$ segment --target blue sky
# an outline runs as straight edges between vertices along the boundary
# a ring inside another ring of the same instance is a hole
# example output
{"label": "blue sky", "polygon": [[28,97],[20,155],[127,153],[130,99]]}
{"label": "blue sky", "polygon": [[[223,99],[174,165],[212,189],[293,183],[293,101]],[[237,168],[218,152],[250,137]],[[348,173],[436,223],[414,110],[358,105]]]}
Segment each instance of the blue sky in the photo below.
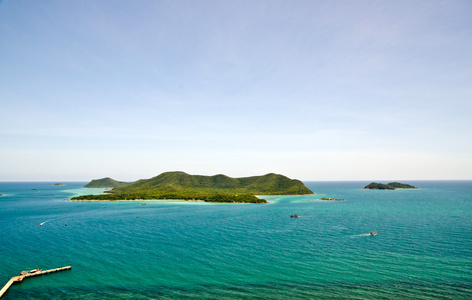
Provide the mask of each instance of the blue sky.
{"label": "blue sky", "polygon": [[304,180],[369,180],[472,179],[472,9],[472,1],[125,1],[41,1],[5,0],[0,2],[0,180],[87,180],[108,176],[120,180],[133,180],[155,176],[166,171],[180,170],[192,174],[214,175],[220,173],[236,177],[259,175],[273,172]]}

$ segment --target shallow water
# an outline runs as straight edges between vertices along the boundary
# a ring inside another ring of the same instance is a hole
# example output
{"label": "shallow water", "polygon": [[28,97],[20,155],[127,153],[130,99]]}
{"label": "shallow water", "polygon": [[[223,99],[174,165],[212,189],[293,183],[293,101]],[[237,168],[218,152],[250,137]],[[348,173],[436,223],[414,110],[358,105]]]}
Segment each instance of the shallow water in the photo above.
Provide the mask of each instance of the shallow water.
{"label": "shallow water", "polygon": [[[99,193],[102,189],[82,189],[83,183],[68,183],[63,187],[53,187],[51,183],[0,183],[0,229],[2,233],[0,243],[0,278],[4,283],[27,268],[48,269],[71,264],[72,270],[28,279],[11,287],[4,299],[184,299],[188,298],[223,299],[253,298],[258,299],[322,298],[363,299],[463,299],[472,298],[472,181],[418,181],[409,183],[421,188],[416,190],[377,191],[360,189],[370,182],[305,182],[317,195],[303,196],[265,197],[271,204],[223,204],[169,201],[105,202],[76,202],[62,200],[78,194]],[[346,201],[319,201],[321,197],[342,198]],[[369,231],[378,231],[378,236],[368,236]],[[293,214],[298,214],[300,218],[289,218]]]}

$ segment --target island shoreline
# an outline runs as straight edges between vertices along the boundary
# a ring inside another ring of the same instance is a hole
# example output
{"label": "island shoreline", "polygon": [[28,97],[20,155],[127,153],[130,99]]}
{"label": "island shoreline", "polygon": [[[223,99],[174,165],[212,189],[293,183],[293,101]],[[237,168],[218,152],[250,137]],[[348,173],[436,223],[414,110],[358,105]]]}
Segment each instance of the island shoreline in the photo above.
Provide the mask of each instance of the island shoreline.
{"label": "island shoreline", "polygon": [[267,204],[270,202],[260,202],[256,203],[248,202],[222,202],[214,201],[196,200],[174,199],[130,199],[108,200],[86,199],[67,199],[67,201],[91,202],[133,202],[154,201],[160,201],[165,202],[163,201],[170,202],[174,201],[183,202],[197,202],[216,203],[220,203],[239,204]]}
{"label": "island shoreline", "polygon": [[[260,202],[261,203],[241,202],[227,202],[209,201],[194,199],[196,200],[176,199],[121,199],[113,200],[105,199],[101,200],[95,199],[66,199],[69,201],[95,202],[119,202],[132,201],[136,202],[143,201],[183,201],[196,202],[219,203],[236,203],[245,204],[243,203],[250,204],[266,204],[270,203],[265,199],[262,199],[267,201],[266,203]],[[259,197],[269,197],[273,196],[277,197],[282,196],[306,196],[317,195],[314,193],[312,194],[295,194],[283,195],[285,194],[279,195],[253,195],[256,197],[260,199]],[[334,199],[330,201],[338,201],[343,200],[345,199]],[[324,200],[322,199],[314,199],[317,200]]]}

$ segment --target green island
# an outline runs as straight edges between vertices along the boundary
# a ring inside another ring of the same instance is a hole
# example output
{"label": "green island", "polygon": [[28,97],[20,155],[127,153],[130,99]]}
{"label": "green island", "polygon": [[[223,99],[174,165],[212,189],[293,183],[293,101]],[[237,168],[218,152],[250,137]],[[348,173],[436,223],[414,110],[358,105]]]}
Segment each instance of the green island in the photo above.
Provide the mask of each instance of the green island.
{"label": "green island", "polygon": [[419,188],[408,184],[405,184],[397,182],[393,182],[386,184],[385,184],[373,182],[364,187],[364,189],[386,190],[405,189],[416,189]]}
{"label": "green island", "polygon": [[59,183],[54,183],[53,186],[65,186],[65,184]]}
{"label": "green island", "polygon": [[112,179],[108,177],[100,179],[95,179],[90,182],[83,187],[88,188],[115,188],[125,186],[130,184],[130,183],[118,181]]}
{"label": "green island", "polygon": [[106,178],[94,180],[84,187],[109,188],[113,188],[104,194],[96,195],[87,195],[70,198],[72,200],[93,201],[143,200],[189,200],[211,202],[238,203],[269,203],[264,199],[260,199],[255,195],[297,195],[314,194],[300,180],[292,179],[282,175],[272,173],[261,176],[257,176],[240,178],[233,178],[221,174],[213,176],[194,175],[190,175],[184,172],[166,172],[149,179],[143,179],[129,183],[117,181],[110,178]]}

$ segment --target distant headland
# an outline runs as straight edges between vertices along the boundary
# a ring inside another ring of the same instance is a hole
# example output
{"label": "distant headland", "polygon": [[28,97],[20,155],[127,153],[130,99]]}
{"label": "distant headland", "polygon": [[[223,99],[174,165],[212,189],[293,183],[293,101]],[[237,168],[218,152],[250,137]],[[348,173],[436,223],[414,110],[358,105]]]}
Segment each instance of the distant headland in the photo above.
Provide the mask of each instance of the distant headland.
{"label": "distant headland", "polygon": [[90,182],[83,187],[88,188],[115,188],[125,186],[130,184],[131,183],[118,181],[112,179],[108,177],[100,179],[95,179]]}
{"label": "distant headland", "polygon": [[258,176],[239,178],[233,178],[221,174],[212,176],[194,175],[190,175],[184,172],[166,172],[149,179],[143,179],[133,182],[127,182],[117,181],[110,178],[96,179],[84,186],[88,188],[113,188],[104,194],[96,195],[86,195],[72,198],[71,200],[77,200],[88,201],[92,200],[103,201],[134,200],[179,200],[233,203],[267,203],[266,200],[258,198],[256,195],[297,195],[314,194],[300,180],[292,179],[282,175],[271,173],[262,176]]}
{"label": "distant headland", "polygon": [[405,189],[416,189],[419,188],[408,184],[405,184],[397,182],[393,182],[386,184],[385,184],[373,182],[364,187],[364,189],[386,190]]}
{"label": "distant headland", "polygon": [[54,183],[53,186],[65,186],[65,184],[59,183]]}

